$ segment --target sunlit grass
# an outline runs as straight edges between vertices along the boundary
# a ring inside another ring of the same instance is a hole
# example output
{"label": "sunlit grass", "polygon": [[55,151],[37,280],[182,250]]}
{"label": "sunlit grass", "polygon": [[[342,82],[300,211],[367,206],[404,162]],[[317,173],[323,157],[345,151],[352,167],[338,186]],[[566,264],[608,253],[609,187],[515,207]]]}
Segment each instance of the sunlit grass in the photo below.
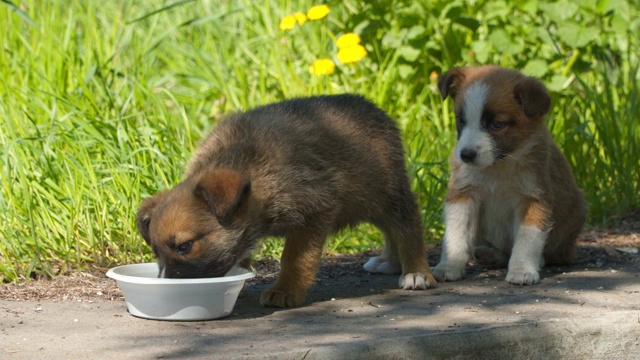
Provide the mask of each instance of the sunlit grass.
{"label": "sunlit grass", "polygon": [[[151,253],[135,229],[135,211],[143,198],[180,182],[184,165],[200,139],[223,114],[295,96],[349,92],[362,93],[389,113],[402,128],[410,177],[421,206],[427,241],[440,241],[443,229],[441,210],[448,177],[447,158],[455,138],[449,102],[443,102],[428,74],[418,69],[414,78],[402,79],[398,69],[400,54],[382,50],[378,42],[368,38],[366,57],[355,64],[340,64],[336,59],[335,37],[355,29],[345,28],[350,8],[335,6],[327,17],[283,33],[278,27],[281,17],[310,8],[313,2],[241,1],[195,1],[154,13],[156,2],[34,2],[24,1],[22,17],[0,6],[2,52],[0,59],[0,280],[10,281],[32,276],[49,276],[88,265],[109,266],[113,264],[151,260]],[[639,205],[638,59],[637,44],[632,43],[619,71],[612,75],[605,66],[575,81],[564,93],[556,94],[549,124],[591,203],[591,224],[606,224],[612,217]],[[334,236],[326,248],[334,252],[357,252],[381,245],[380,233],[371,226],[363,225]],[[325,56],[337,62],[335,73],[317,77],[309,72],[310,63]],[[282,240],[269,240],[259,251],[259,256],[280,255]]]}

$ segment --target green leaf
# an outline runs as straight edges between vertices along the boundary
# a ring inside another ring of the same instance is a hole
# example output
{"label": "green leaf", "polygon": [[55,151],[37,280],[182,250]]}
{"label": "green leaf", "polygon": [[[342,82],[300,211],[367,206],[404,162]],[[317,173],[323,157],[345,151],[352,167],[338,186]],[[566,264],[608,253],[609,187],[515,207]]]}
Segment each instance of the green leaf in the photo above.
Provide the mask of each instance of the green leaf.
{"label": "green leaf", "polygon": [[619,15],[618,14],[614,14],[611,21],[611,28],[614,32],[622,34],[626,32],[629,28],[629,22]]}
{"label": "green leaf", "polygon": [[449,19],[454,20],[461,16],[462,12],[462,8],[456,4],[448,9],[445,16]]}
{"label": "green leaf", "polygon": [[419,56],[421,52],[421,51],[410,46],[406,45],[397,49],[397,52],[399,56],[403,57],[406,61],[410,62],[414,62]]}
{"label": "green leaf", "polygon": [[579,5],[580,8],[585,9],[589,11],[594,12],[597,10],[598,6],[598,0],[580,0]]}
{"label": "green leaf", "polygon": [[526,1],[518,2],[517,7],[521,10],[532,15],[534,15],[537,13],[539,5],[539,1],[537,0],[528,0]]}
{"label": "green leaf", "polygon": [[462,12],[460,5],[455,2],[449,2],[445,7],[440,10],[439,20],[450,19],[452,20],[458,17]]}
{"label": "green leaf", "polygon": [[571,2],[565,1],[560,1],[556,3],[544,3],[540,4],[541,10],[553,21],[558,24],[561,24],[565,20],[572,18],[575,16],[579,8],[576,4]]}
{"label": "green leaf", "polygon": [[567,76],[559,75],[554,75],[551,80],[551,82],[547,84],[547,88],[551,91],[557,92],[561,92],[565,89],[564,87],[567,82],[568,78]]}
{"label": "green leaf", "polygon": [[398,48],[403,45],[407,31],[406,29],[396,30],[397,29],[392,29],[384,35],[381,41],[383,46],[394,49]]}
{"label": "green leaf", "polygon": [[574,22],[566,21],[560,25],[555,34],[566,44],[574,48],[584,47],[585,46],[596,39],[599,34],[599,30],[595,27],[583,27]]}
{"label": "green leaf", "polygon": [[484,41],[478,41],[473,43],[472,43],[471,47],[475,54],[475,58],[477,62],[481,63],[487,63],[492,47],[491,43]]}
{"label": "green leaf", "polygon": [[607,7],[609,3],[609,0],[597,0],[596,8],[596,12],[599,14],[603,14],[607,11]]}
{"label": "green leaf", "polygon": [[554,40],[553,38],[546,29],[538,27],[534,27],[529,35],[529,38],[533,39],[533,41],[538,41],[542,44],[553,47],[554,45]]}
{"label": "green leaf", "polygon": [[371,22],[368,20],[364,20],[353,28],[353,32],[357,34],[362,34],[367,27],[370,26]]}
{"label": "green leaf", "polygon": [[500,18],[504,19],[512,12],[512,8],[508,6],[506,2],[502,1],[494,1],[488,3],[486,7],[486,13],[485,18],[487,19]]}
{"label": "green leaf", "polygon": [[618,15],[627,21],[631,21],[631,14],[633,13],[630,8],[630,4],[629,1],[623,0],[610,0],[608,3],[604,12],[613,11],[617,15]]}
{"label": "green leaf", "polygon": [[471,30],[471,31],[475,31],[480,26],[480,22],[477,20],[473,18],[467,17],[460,17],[456,19],[455,18],[454,22],[467,28]]}
{"label": "green leaf", "polygon": [[415,25],[410,28],[406,35],[406,39],[411,40],[425,33],[426,29],[424,26],[420,25]]}
{"label": "green leaf", "polygon": [[496,29],[490,33],[488,38],[490,42],[495,48],[499,52],[505,54],[516,54],[520,52],[522,47],[520,44],[513,42],[511,38],[507,32],[503,29]]}
{"label": "green leaf", "polygon": [[397,66],[398,73],[399,75],[402,79],[406,79],[412,75],[413,75],[414,71],[415,71],[415,67],[410,65],[405,64],[401,64]]}
{"label": "green leaf", "polygon": [[541,59],[535,59],[528,62],[523,69],[522,72],[527,75],[539,78],[543,77],[548,71],[548,65],[546,61]]}

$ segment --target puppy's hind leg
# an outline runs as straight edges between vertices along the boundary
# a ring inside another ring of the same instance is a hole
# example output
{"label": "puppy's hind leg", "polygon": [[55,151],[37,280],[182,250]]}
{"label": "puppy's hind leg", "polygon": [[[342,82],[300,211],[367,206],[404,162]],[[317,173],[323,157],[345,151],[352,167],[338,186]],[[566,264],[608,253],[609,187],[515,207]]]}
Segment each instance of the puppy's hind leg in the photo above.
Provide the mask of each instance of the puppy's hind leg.
{"label": "puppy's hind leg", "polygon": [[400,260],[398,255],[398,251],[394,243],[390,239],[386,233],[384,237],[385,241],[381,255],[370,258],[363,266],[364,270],[372,273],[391,274],[400,274],[402,271]]}
{"label": "puppy's hind leg", "polygon": [[388,235],[396,246],[402,267],[402,274],[399,280],[399,287],[408,290],[423,290],[435,287],[437,281],[433,276],[427,260],[426,251],[423,240],[422,229],[418,219],[413,226],[403,227],[388,230]]}
{"label": "puppy's hind leg", "polygon": [[[402,176],[400,176],[400,181],[394,189],[389,191],[394,195],[389,195],[390,200],[383,202],[379,212],[367,220],[381,230],[384,235],[384,246],[381,255],[369,259],[363,266],[364,270],[372,273],[393,274],[401,274],[403,269],[397,245],[398,240],[397,229],[405,225],[411,227],[417,218],[418,209],[415,201],[409,189],[408,180],[402,180]],[[398,174],[403,174],[404,169],[400,169]],[[406,182],[407,186],[401,186]]]}
{"label": "puppy's hind leg", "polygon": [[422,227],[417,212],[417,205],[415,212],[408,212],[401,216],[396,216],[375,223],[385,235],[385,245],[381,256],[371,258],[364,266],[366,271],[390,274],[400,274],[399,286],[404,289],[425,289],[435,287],[436,281],[432,275],[427,259],[422,233]]}

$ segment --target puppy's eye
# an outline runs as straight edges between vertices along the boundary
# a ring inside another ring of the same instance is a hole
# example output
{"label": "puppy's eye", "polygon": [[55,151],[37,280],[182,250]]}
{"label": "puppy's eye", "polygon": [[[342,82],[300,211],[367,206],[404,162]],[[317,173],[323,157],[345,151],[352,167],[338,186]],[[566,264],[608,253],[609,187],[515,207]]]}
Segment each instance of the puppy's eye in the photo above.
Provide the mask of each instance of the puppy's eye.
{"label": "puppy's eye", "polygon": [[192,247],[193,241],[193,240],[185,242],[184,242],[176,246],[175,250],[178,255],[184,255],[189,253]]}
{"label": "puppy's eye", "polygon": [[456,113],[455,116],[456,121],[456,125],[459,127],[463,127],[466,123],[462,114],[460,113]]}
{"label": "puppy's eye", "polygon": [[506,123],[498,121],[492,121],[489,123],[489,127],[491,131],[499,131],[505,128],[506,127]]}

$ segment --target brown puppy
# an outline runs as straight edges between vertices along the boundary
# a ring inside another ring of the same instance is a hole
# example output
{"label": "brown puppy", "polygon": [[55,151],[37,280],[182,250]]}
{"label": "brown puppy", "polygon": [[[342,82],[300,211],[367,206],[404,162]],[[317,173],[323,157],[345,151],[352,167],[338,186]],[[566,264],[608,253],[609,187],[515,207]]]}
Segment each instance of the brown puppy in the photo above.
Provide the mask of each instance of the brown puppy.
{"label": "brown puppy", "polygon": [[303,304],[308,286],[313,284],[324,244],[329,234],[364,221],[375,224],[386,236],[382,256],[372,258],[364,267],[370,272],[401,273],[400,286],[405,289],[425,289],[435,284],[425,256],[422,227],[415,198],[410,188],[404,165],[403,147],[396,125],[385,113],[360,96],[338,95],[296,99],[264,106],[228,117],[204,140],[188,163],[184,181],[172,189],[144,200],[137,217],[139,230],[160,261],[162,276],[181,278],[222,276],[237,263],[247,264],[251,254],[262,238],[269,236],[285,236],[280,275],[275,284],[261,294],[261,303],[266,306],[289,307]]}
{"label": "brown puppy", "polygon": [[549,134],[543,117],[550,109],[550,98],[543,84],[516,71],[491,66],[476,68],[454,68],[442,76],[438,84],[443,99],[450,95],[454,101],[458,138],[457,145],[450,158],[451,176],[445,203],[445,231],[441,261],[434,269],[434,276],[439,280],[455,281],[463,277],[465,266],[473,251],[477,260],[488,265],[499,266],[508,265],[507,281],[516,284],[534,284],[539,282],[539,270],[545,263],[562,264],[569,262],[574,257],[576,240],[587,215],[587,205],[565,159]]}

